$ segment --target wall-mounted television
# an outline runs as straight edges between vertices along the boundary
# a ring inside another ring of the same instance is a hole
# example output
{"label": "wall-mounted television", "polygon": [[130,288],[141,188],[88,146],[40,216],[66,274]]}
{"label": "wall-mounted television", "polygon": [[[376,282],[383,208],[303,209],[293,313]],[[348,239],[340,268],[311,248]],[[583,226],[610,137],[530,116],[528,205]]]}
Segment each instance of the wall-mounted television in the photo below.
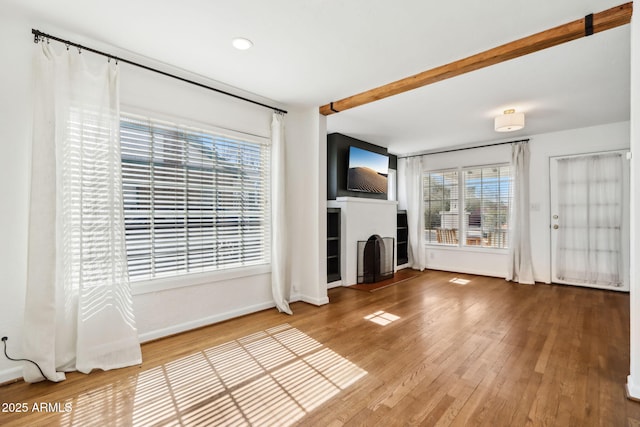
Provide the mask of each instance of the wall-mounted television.
{"label": "wall-mounted television", "polygon": [[388,156],[353,146],[349,146],[349,160],[347,180],[347,190],[371,193],[387,193],[387,181],[389,161]]}

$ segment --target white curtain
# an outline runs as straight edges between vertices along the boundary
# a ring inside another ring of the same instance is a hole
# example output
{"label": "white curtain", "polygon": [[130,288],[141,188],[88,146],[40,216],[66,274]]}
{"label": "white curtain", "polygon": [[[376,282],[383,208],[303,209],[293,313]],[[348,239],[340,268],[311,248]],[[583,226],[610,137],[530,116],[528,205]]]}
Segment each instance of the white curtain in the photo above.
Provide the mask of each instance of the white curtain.
{"label": "white curtain", "polygon": [[407,207],[408,235],[408,246],[409,264],[411,268],[422,271],[425,267],[426,263],[425,253],[424,230],[423,181],[423,175],[422,156],[398,159],[400,162],[404,162],[404,184],[405,193],[404,195]]}
{"label": "white curtain", "polygon": [[531,257],[529,186],[529,147],[527,142],[519,142],[512,145],[512,151],[511,166],[513,179],[512,184],[512,203],[509,221],[509,258],[507,280],[525,284],[535,284]]}
{"label": "white curtain", "polygon": [[[26,357],[37,362],[48,379],[58,382],[66,378],[63,372],[77,370],[86,374],[95,369],[112,369],[141,363],[141,355],[128,279],[125,243],[120,163],[118,93],[118,71],[115,65],[104,62],[98,70],[90,70],[84,60],[85,55],[73,50],[58,55],[45,43],[41,43],[35,62],[34,121],[32,151],[27,291],[25,308],[23,349]],[[41,381],[43,377],[34,365],[24,364],[24,379],[30,382]]]}
{"label": "white curtain", "polygon": [[290,282],[286,276],[287,256],[286,199],[285,194],[285,164],[284,119],[282,114],[274,112],[272,120],[271,175],[271,236],[271,271],[272,293],[277,309],[281,312],[292,314],[289,304],[290,294]]}
{"label": "white curtain", "polygon": [[557,275],[559,279],[570,282],[610,286],[621,286],[623,278],[622,267],[622,219],[623,197],[623,161],[621,153],[609,153],[604,154],[558,159],[558,174],[559,226],[557,240]]}

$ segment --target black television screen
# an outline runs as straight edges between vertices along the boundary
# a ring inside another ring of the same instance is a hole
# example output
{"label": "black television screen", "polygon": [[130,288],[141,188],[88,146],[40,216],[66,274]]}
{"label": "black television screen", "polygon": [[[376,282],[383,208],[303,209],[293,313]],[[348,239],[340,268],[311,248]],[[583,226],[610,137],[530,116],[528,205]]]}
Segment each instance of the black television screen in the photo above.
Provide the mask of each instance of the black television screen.
{"label": "black television screen", "polygon": [[372,193],[381,193],[383,194],[387,192],[387,180],[389,160],[388,156],[359,148],[354,146],[350,146],[349,151],[349,164],[347,180],[347,189],[351,191],[356,191]]}

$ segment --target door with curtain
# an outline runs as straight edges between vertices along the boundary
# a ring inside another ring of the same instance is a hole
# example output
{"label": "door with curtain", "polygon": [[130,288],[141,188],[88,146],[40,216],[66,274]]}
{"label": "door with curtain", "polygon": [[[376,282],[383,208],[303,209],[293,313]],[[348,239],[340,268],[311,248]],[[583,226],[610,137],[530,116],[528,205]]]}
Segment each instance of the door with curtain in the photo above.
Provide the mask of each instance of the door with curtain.
{"label": "door with curtain", "polygon": [[557,283],[623,291],[629,291],[629,163],[623,151],[614,151],[563,157],[550,158],[551,210],[551,264],[552,282]]}

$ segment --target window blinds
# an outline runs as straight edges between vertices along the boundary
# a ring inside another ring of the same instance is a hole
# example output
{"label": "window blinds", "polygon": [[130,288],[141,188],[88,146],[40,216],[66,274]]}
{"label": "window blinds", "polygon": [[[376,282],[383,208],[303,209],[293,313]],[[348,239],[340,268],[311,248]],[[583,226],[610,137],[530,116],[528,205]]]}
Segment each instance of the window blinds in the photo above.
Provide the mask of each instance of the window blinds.
{"label": "window blinds", "polygon": [[475,246],[495,248],[508,248],[508,223],[512,197],[512,179],[509,165],[491,165],[485,166],[429,172],[425,172],[423,183],[424,193],[425,237],[426,243],[456,246]]}
{"label": "window blinds", "polygon": [[121,144],[125,224],[129,274],[132,281],[270,263],[269,195],[270,191],[269,144],[261,141],[245,140],[153,120],[124,115],[121,118]]}
{"label": "window blinds", "polygon": [[490,166],[464,169],[463,173],[465,193],[465,211],[467,216],[466,229],[466,245],[477,245],[496,248],[508,248],[508,223],[512,197],[512,179],[509,165],[494,165]]}
{"label": "window blinds", "polygon": [[426,242],[438,244],[457,245],[458,241],[457,230],[459,228],[458,197],[458,170],[447,170],[443,171],[429,172],[424,174],[424,195]]}

